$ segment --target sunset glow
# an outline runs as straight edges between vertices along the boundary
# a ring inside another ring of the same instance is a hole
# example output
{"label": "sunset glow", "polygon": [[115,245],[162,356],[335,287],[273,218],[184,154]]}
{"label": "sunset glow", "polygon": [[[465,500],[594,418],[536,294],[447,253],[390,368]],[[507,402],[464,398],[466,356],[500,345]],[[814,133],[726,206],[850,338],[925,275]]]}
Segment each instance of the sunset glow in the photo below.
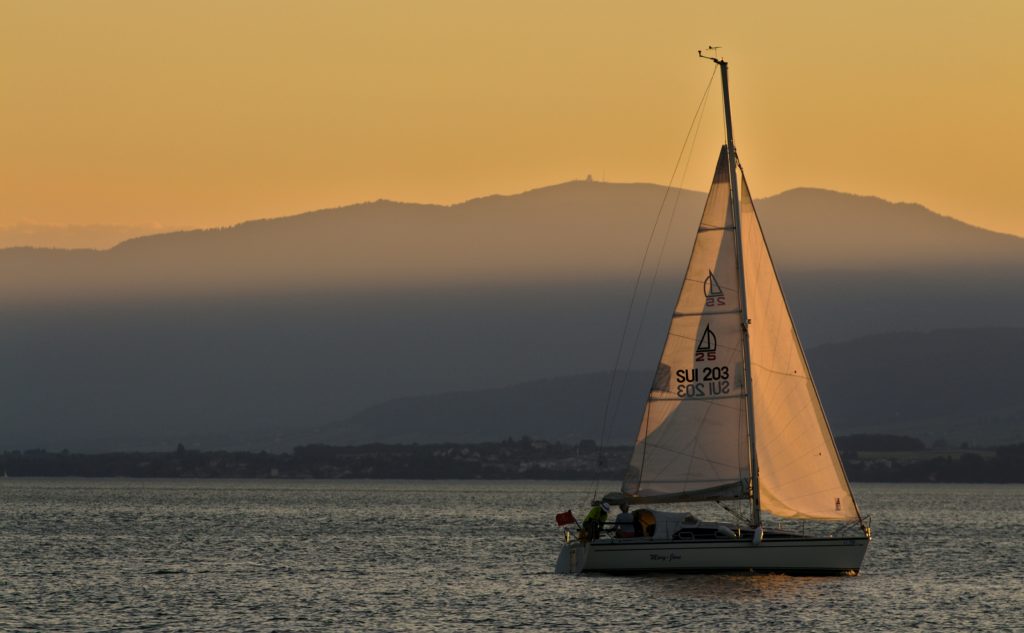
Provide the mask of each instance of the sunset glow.
{"label": "sunset glow", "polygon": [[[1024,42],[1018,34],[1024,11],[1020,3],[869,2],[839,5],[815,2],[757,3],[472,2],[166,2],[144,3],[115,1],[4,3],[0,32],[0,223],[215,226],[380,198],[447,203],[495,193],[511,193],[585,176],[617,182],[666,182],[713,66],[696,58],[696,49],[715,43],[730,62],[738,149],[757,197],[805,185],[911,202],[986,228],[1024,235],[1016,183],[1024,132]],[[722,136],[719,100],[715,91],[684,187],[705,189]]]}

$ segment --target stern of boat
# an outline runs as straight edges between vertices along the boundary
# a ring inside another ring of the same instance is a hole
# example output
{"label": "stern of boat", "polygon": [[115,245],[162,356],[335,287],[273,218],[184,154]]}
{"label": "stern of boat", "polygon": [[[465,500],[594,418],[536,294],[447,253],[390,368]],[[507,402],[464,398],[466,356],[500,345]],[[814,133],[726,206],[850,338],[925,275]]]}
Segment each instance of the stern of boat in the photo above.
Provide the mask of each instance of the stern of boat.
{"label": "stern of boat", "polygon": [[588,549],[587,545],[574,539],[570,542],[564,543],[557,559],[555,569],[555,573],[566,574],[577,574],[583,571],[587,557]]}

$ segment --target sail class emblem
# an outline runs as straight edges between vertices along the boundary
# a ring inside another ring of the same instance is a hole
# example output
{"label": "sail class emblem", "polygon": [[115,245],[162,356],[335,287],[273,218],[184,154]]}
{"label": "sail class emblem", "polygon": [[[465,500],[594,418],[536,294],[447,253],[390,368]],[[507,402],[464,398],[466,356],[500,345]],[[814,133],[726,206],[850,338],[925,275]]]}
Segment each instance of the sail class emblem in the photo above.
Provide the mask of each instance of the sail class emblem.
{"label": "sail class emblem", "polygon": [[708,275],[704,281],[704,293],[706,297],[711,297],[724,296],[722,290],[712,271],[708,270]]}
{"label": "sail class emblem", "polygon": [[707,324],[697,347],[697,351],[710,352],[716,351],[717,340],[715,334],[710,330],[710,326]]}
{"label": "sail class emblem", "polygon": [[704,292],[706,299],[705,303],[706,307],[722,306],[726,305],[724,293],[716,278],[710,269],[708,275],[704,281]]}
{"label": "sail class emblem", "polygon": [[709,325],[706,325],[696,348],[695,361],[703,361],[705,360],[712,361],[716,359],[717,338]]}

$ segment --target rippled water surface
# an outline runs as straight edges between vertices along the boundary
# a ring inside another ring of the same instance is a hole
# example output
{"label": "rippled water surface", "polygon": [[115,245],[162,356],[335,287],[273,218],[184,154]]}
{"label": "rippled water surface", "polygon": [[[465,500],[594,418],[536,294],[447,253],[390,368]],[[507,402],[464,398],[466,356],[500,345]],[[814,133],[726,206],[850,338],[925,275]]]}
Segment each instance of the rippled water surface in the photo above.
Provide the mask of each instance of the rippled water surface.
{"label": "rippled water surface", "polygon": [[624,631],[682,628],[690,630],[1024,630],[1024,485],[859,485],[854,488],[863,509],[874,516],[874,539],[859,577],[715,576],[562,576],[551,573],[560,543],[552,516],[569,507],[579,507],[589,496],[581,483],[529,482],[288,481],[0,479],[0,630],[375,630],[600,629]]}

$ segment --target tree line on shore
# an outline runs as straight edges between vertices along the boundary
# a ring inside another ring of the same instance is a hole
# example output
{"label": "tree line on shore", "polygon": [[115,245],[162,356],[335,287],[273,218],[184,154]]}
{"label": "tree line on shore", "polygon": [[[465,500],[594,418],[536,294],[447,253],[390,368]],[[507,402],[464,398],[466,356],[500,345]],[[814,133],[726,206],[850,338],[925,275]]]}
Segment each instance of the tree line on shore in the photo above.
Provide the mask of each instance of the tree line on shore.
{"label": "tree line on shore", "polygon": [[[180,444],[172,451],[86,454],[40,450],[7,451],[0,454],[0,474],[7,476],[263,478],[527,479],[620,479],[634,448],[625,446],[602,447],[589,439],[573,445],[521,437],[497,442],[469,444],[429,444],[340,446],[316,445],[299,446],[289,453],[190,450]],[[863,435],[838,438],[837,443],[848,477],[854,481],[895,482],[933,482],[1024,483],[1024,443],[980,449],[963,446],[953,449],[940,445],[927,448],[916,438],[885,435]]]}

